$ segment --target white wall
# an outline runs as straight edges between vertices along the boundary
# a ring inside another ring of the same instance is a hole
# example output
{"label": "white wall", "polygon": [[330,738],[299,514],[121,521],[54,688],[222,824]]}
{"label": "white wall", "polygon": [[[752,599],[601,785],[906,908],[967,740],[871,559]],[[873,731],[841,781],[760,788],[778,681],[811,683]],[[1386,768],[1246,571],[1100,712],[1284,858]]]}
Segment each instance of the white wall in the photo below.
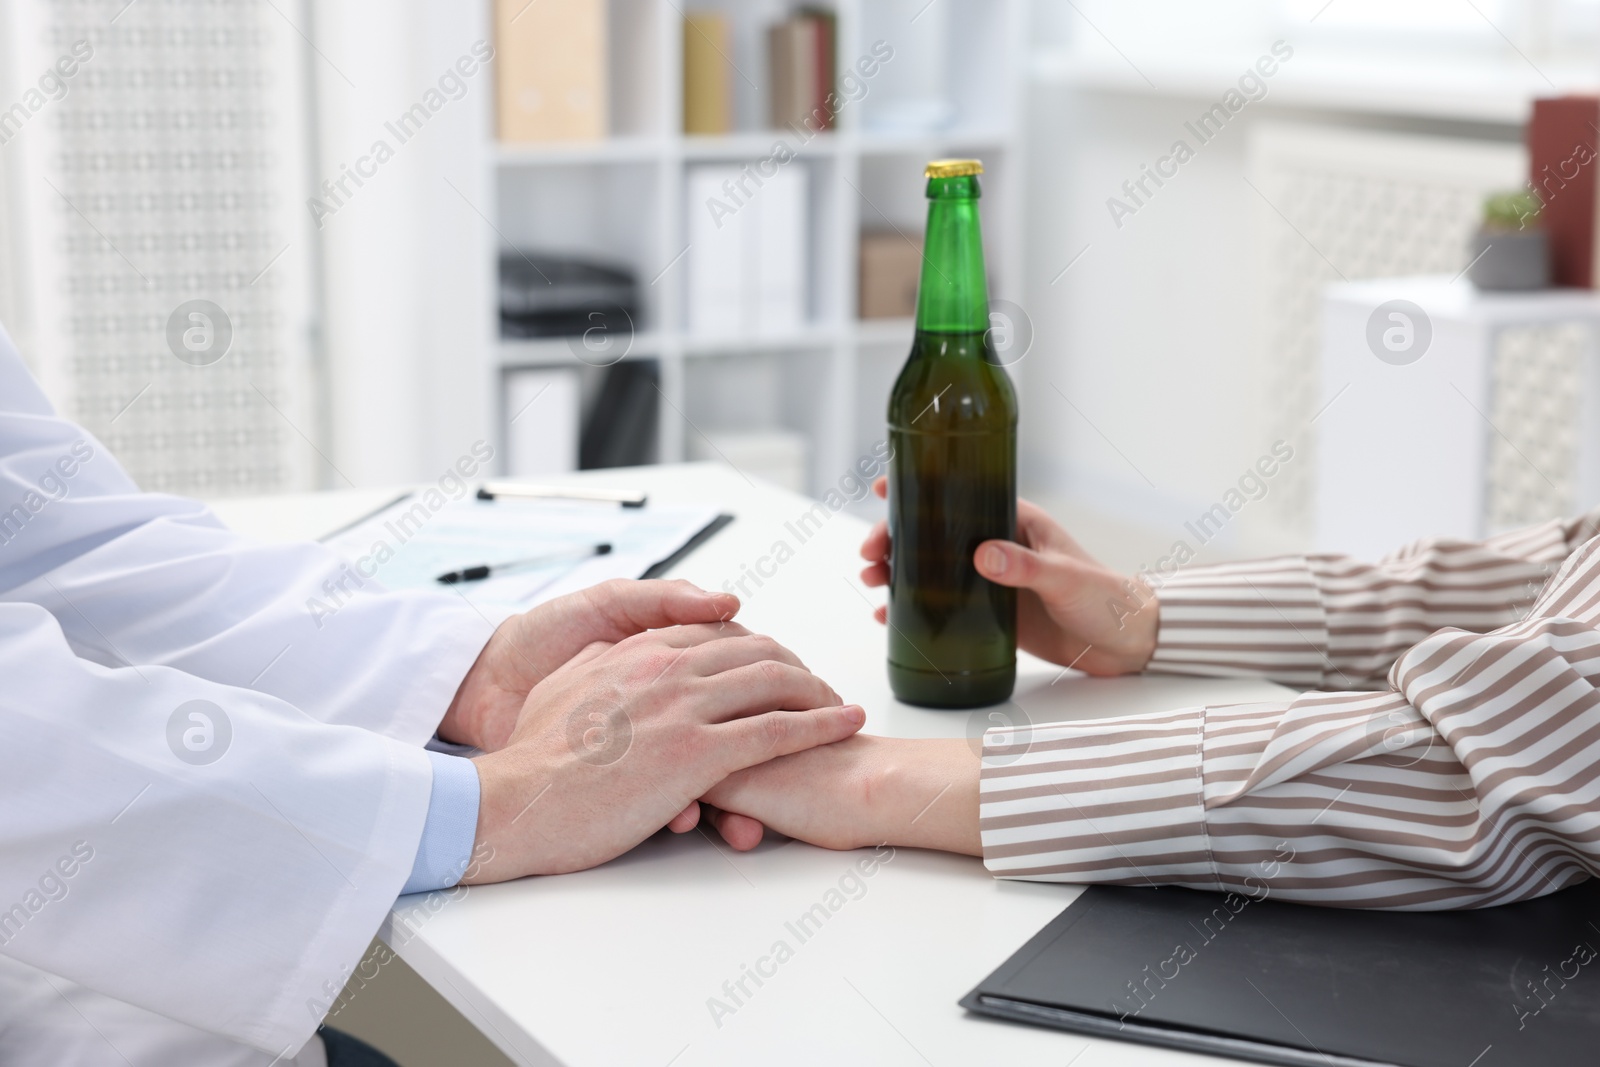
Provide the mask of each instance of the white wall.
{"label": "white wall", "polygon": [[[1246,182],[1252,127],[1266,120],[1509,142],[1517,140],[1532,97],[1596,84],[1594,18],[1564,9],[1559,33],[1534,16],[1549,6],[1506,0],[1480,6],[1498,24],[1460,23],[1444,5],[1324,4],[1298,0],[1230,0],[1201,6],[1182,0],[1036,0],[1028,107],[1029,149],[1025,305],[1038,328],[1034,348],[1021,366],[1023,483],[1030,491],[1071,499],[1177,538],[1183,522],[1214,502],[1272,442],[1274,397],[1264,382],[1272,357],[1262,341],[1265,300],[1262,227],[1288,227]],[[1194,143],[1182,126],[1223,94],[1246,67],[1280,38],[1296,50],[1269,82],[1267,99],[1250,104],[1119,229],[1105,203],[1180,136]],[[1306,531],[1279,525],[1271,507],[1250,508],[1227,534],[1227,549],[1263,551],[1300,545]]]}
{"label": "white wall", "polygon": [[[1242,64],[1189,73],[1179,89],[1163,93],[1131,78],[1036,76],[1031,89],[1027,305],[1039,332],[1023,368],[1023,481],[1030,490],[1066,497],[1179,538],[1183,522],[1217,501],[1282,431],[1271,418],[1277,399],[1266,384],[1272,355],[1263,342],[1267,234],[1281,236],[1291,226],[1247,183],[1251,127],[1264,122],[1292,122],[1337,129],[1379,129],[1505,144],[1521,136],[1503,100],[1480,122],[1449,115],[1404,115],[1405,94],[1356,85],[1385,108],[1352,104],[1352,94],[1294,82],[1295,64],[1319,58],[1297,52],[1259,103],[1250,104],[1118,228],[1106,202],[1180,136],[1197,143],[1183,127],[1223,93]],[[1268,506],[1247,508],[1218,542],[1223,550],[1261,552],[1304,548],[1309,531]],[[1088,250],[1063,276],[1060,271],[1087,246]]]}
{"label": "white wall", "polygon": [[467,94],[446,104],[413,138],[402,144],[383,126],[410,107],[477,41],[491,39],[486,5],[455,0],[405,0],[378,10],[356,3],[315,4],[315,40],[325,58],[316,63],[318,181],[357,161],[382,136],[396,152],[335,214],[323,220],[324,351],[329,392],[326,426],[339,475],[330,484],[370,485],[433,480],[476,440],[498,441],[490,407],[489,332],[495,316],[481,304],[494,299],[493,268],[493,190],[486,132],[493,110],[493,67],[466,78]]}
{"label": "white wall", "polygon": [[1034,135],[1029,192],[1028,307],[1037,327],[1036,344],[1024,363],[1023,455],[1025,481],[1086,498],[1145,523],[1179,526],[1224,489],[1271,442],[1261,440],[1258,397],[1253,384],[1251,330],[1250,190],[1243,182],[1245,131],[1228,128],[1119,228],[1111,219],[1105,201],[1167,149],[1199,105],[1195,101],[1142,98],[1039,84],[1029,104]]}

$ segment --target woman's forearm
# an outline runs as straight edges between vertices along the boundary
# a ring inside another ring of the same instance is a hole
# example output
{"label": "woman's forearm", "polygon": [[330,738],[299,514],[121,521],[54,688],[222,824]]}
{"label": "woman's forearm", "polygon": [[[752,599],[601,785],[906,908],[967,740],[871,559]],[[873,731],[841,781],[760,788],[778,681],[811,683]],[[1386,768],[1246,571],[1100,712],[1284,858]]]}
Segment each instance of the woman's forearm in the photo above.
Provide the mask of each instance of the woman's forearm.
{"label": "woman's forearm", "polygon": [[824,847],[844,850],[886,844],[979,855],[978,790],[981,761],[966,739],[902,739],[861,734],[846,740],[780,758],[737,772],[712,789],[705,799],[717,808],[752,818],[780,833]]}
{"label": "woman's forearm", "polygon": [[910,847],[922,847],[977,856],[982,854],[978,824],[980,759],[966,739],[876,739],[887,742],[875,749],[865,791],[867,820],[881,842]]}

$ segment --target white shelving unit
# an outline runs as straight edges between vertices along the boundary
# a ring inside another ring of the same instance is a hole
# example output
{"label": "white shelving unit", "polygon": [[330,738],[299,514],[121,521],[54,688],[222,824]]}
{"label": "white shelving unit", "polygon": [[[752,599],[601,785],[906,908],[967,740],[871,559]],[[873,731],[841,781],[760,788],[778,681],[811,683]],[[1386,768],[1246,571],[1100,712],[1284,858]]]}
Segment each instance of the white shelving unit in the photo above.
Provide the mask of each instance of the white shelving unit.
{"label": "white shelving unit", "polygon": [[[924,228],[923,165],[930,158],[974,155],[985,162],[983,214],[992,299],[1017,299],[1021,291],[1020,213],[1023,169],[1019,119],[1027,0],[845,0],[837,1],[837,66],[841,77],[880,40],[895,53],[838,114],[835,129],[806,139],[794,131],[766,129],[765,27],[788,15],[794,6],[777,0],[701,0],[694,8],[721,10],[733,23],[737,132],[721,137],[681,134],[683,10],[675,0],[610,0],[611,137],[602,141],[496,145],[492,153],[498,234],[503,245],[586,255],[630,265],[639,280],[643,308],[626,358],[658,361],[664,402],[659,409],[657,460],[680,461],[689,434],[781,427],[807,435],[812,491],[834,484],[882,436],[888,390],[912,340],[911,320],[857,320],[858,239],[862,230],[895,228],[916,239]],[[688,211],[685,168],[703,160],[758,162],[781,140],[811,172],[809,321],[783,336],[699,339],[684,328]],[[944,128],[933,132],[883,132],[884,118],[911,86],[945,85],[949,112]],[[496,353],[501,374],[522,366],[583,365],[565,339],[501,340]]]}

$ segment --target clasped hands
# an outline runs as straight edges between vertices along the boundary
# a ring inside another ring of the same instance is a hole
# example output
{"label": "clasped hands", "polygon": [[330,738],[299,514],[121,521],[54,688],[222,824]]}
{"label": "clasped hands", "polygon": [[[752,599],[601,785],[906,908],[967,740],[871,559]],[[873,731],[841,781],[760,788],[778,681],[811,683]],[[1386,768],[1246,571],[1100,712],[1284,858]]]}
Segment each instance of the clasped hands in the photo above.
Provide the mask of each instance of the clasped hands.
{"label": "clasped hands", "polygon": [[[475,862],[465,881],[480,882],[580,870],[616,857],[666,825],[681,833],[698,825],[701,797],[735,771],[853,735],[865,720],[861,707],[842,705],[839,696],[784,647],[731,621],[739,602],[732,595],[706,592],[684,581],[616,581],[552,601],[502,623],[469,671],[438,729],[442,739],[479,746],[480,804]],[[719,818],[719,825],[735,847],[754,847],[762,830],[752,819]]]}
{"label": "clasped hands", "polygon": [[[859,735],[865,712],[847,703],[784,647],[733,622],[739,600],[680,581],[613,581],[551,602],[501,625],[465,679],[439,729],[440,737],[483,748],[477,763],[481,786],[477,858],[466,882],[582,870],[622,854],[661,828],[691,831],[705,813],[731,847],[742,850],[759,844],[765,826],[824,847],[849,848],[884,843],[980,854],[977,820],[979,758],[965,739],[905,740]],[[1154,594],[1140,582],[1100,566],[1043,509],[1019,500],[1018,543],[991,540],[976,547],[974,564],[984,578],[1019,589],[1019,646],[1043,658],[1104,676],[1142,670],[1155,646],[1157,615]],[[867,586],[887,585],[890,541],[880,522],[862,545]],[[1114,612],[1107,605],[1126,602],[1132,588],[1136,607]]]}

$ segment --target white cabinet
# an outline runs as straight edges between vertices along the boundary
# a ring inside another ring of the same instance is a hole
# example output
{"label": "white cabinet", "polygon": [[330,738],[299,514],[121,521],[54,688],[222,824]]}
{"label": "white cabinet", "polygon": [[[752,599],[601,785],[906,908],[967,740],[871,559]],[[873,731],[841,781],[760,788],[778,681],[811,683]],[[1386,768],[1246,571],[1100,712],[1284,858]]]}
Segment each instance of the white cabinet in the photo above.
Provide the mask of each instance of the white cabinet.
{"label": "white cabinet", "polygon": [[1600,504],[1600,294],[1560,289],[1537,293],[1481,293],[1465,280],[1425,276],[1329,286],[1324,303],[1319,408],[1312,420],[1318,475],[1314,545],[1319,549],[1376,557],[1421,536],[1475,537],[1576,512]]}

